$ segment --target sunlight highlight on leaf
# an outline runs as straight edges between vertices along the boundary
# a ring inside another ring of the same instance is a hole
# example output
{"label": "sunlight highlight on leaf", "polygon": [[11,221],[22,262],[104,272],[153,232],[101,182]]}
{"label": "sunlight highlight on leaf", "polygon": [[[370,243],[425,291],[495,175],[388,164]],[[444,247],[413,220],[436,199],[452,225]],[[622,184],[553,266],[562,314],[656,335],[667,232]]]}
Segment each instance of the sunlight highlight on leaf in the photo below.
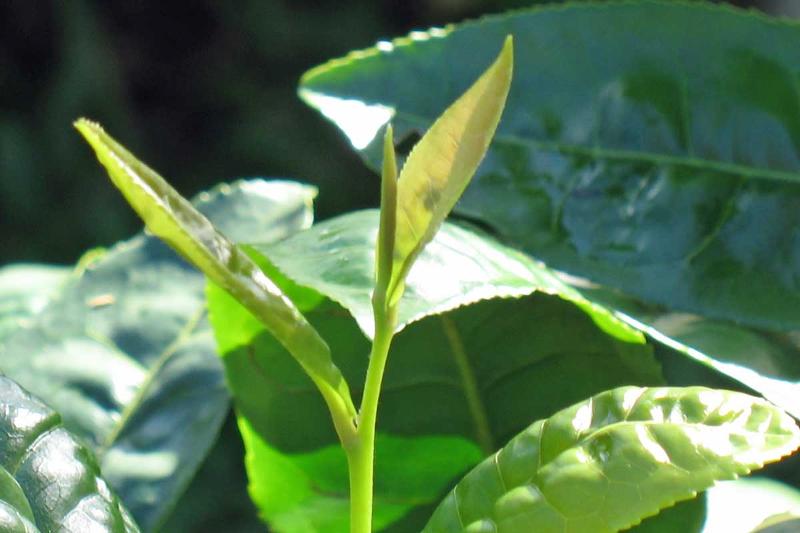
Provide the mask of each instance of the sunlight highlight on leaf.
{"label": "sunlight highlight on leaf", "polygon": [[329,96],[307,89],[300,89],[299,94],[300,98],[331,121],[338,124],[347,124],[343,131],[355,149],[360,150],[364,149],[374,140],[381,128],[389,122],[395,114],[395,110],[391,107],[377,104],[371,105],[360,101]]}

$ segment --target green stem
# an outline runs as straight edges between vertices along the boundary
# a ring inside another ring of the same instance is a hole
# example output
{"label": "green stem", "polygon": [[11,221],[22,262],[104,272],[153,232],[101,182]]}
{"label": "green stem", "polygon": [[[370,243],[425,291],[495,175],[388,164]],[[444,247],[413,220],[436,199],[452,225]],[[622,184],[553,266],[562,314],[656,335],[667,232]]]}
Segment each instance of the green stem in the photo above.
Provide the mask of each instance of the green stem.
{"label": "green stem", "polygon": [[383,307],[383,302],[375,302],[375,331],[358,421],[356,444],[347,450],[350,475],[350,500],[351,533],[371,533],[372,527],[374,460],[375,438],[378,405],[383,377],[389,350],[392,340],[396,323],[396,312],[394,308],[387,309]]}

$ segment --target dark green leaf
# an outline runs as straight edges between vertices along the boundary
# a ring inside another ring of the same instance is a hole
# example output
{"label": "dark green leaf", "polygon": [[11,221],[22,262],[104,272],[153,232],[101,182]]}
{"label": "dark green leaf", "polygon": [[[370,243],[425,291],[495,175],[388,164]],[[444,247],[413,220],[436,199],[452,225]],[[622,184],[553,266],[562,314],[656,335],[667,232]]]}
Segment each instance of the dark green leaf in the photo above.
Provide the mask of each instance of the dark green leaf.
{"label": "dark green leaf", "polygon": [[[228,407],[228,393],[205,313],[204,277],[154,237],[142,235],[116,246],[86,266],[82,273],[64,285],[57,297],[24,328],[12,335],[0,349],[0,369],[60,411],[68,428],[86,440],[95,449],[106,477],[145,530],[152,530],[163,520],[213,443]],[[253,181],[223,186],[209,194],[202,194],[196,204],[235,240],[279,239],[310,224],[314,190],[296,183]]]}
{"label": "dark green leaf", "polygon": [[[419,531],[430,513],[423,508],[436,502],[462,471],[535,419],[602,390],[626,383],[660,383],[660,372],[642,338],[603,310],[590,306],[543,267],[481,235],[446,223],[417,261],[408,278],[404,299],[400,303],[400,327],[406,326],[395,338],[384,382],[378,426],[376,485],[376,519],[381,528],[405,514],[400,531]],[[308,531],[339,531],[347,522],[347,473],[341,451],[339,463],[307,462],[303,457],[332,454],[338,444],[327,411],[306,376],[262,326],[230,296],[212,286],[208,292],[211,315],[242,425],[246,428],[250,473],[261,481],[250,489],[271,526],[287,520],[311,520]],[[362,383],[369,351],[370,305],[374,243],[378,222],[377,212],[367,211],[332,219],[274,245],[254,247],[268,254],[274,265],[259,259],[268,269],[277,267],[298,284],[293,291],[318,296],[304,313],[330,344],[339,366],[352,383]],[[312,517],[319,505],[332,512],[323,525]],[[303,496],[276,502],[265,495],[272,493],[288,494],[294,491]],[[389,453],[394,442],[409,453]],[[320,479],[332,480],[324,487],[309,482]],[[285,472],[273,477],[256,471]],[[320,297],[317,291],[345,306]]]}
{"label": "dark green leaf", "polygon": [[11,533],[32,533],[56,531],[70,533],[94,532],[135,533],[139,530],[128,513],[100,475],[100,469],[92,453],[78,439],[65,429],[58,414],[6,377],[0,375],[0,531]]}
{"label": "dark green leaf", "polygon": [[[800,135],[800,106],[797,89],[800,25],[701,2],[626,2],[584,3],[527,10],[422,33],[340,59],[312,71],[303,80],[302,93],[314,95],[316,106],[349,133],[356,120],[372,124],[373,136],[359,140],[365,156],[379,168],[379,127],[391,118],[397,140],[428,128],[440,110],[467,86],[491,57],[491,45],[510,32],[516,41],[515,80],[491,150],[456,210],[484,221],[549,265],[617,288],[651,302],[707,316],[783,330],[800,328]],[[332,113],[342,102],[367,104],[364,113]]]}
{"label": "dark green leaf", "polygon": [[712,485],[716,480],[731,479],[790,454],[800,446],[800,430],[790,416],[765,401],[739,393],[702,388],[651,388],[622,387],[598,395],[537,422],[510,441],[508,445],[473,469],[437,508],[425,532],[500,531],[507,533],[536,531],[613,532],[625,528]]}
{"label": "dark green leaf", "polygon": [[641,523],[625,531],[632,533],[703,533],[706,519],[707,506],[705,493],[694,498],[682,501],[671,507],[666,508],[656,515],[644,519]]}

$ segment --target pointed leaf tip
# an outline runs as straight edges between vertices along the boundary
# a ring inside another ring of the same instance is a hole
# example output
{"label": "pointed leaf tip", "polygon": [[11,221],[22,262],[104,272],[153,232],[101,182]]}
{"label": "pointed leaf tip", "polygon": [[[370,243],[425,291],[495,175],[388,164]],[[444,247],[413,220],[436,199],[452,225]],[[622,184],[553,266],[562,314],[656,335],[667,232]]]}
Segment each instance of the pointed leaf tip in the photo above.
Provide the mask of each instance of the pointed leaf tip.
{"label": "pointed leaf tip", "polygon": [[138,159],[104,131],[100,125],[80,118],[74,125],[91,146],[113,182],[144,221],[151,232],[164,241],[200,270],[211,280],[226,290],[255,315],[297,360],[317,385],[332,409],[345,413],[340,419],[351,417],[355,412],[346,381],[332,360],[329,348],[319,334],[275,283],[265,275],[249,256],[236,246],[157,173]]}
{"label": "pointed leaf tip", "polygon": [[397,303],[402,295],[404,280],[416,258],[427,243],[431,241],[440,226],[462,194],[484,156],[499,122],[510,87],[513,67],[513,38],[509,35],[496,59],[471,87],[440,116],[411,152],[400,174],[398,181],[397,224],[391,278],[387,292],[391,304]]}

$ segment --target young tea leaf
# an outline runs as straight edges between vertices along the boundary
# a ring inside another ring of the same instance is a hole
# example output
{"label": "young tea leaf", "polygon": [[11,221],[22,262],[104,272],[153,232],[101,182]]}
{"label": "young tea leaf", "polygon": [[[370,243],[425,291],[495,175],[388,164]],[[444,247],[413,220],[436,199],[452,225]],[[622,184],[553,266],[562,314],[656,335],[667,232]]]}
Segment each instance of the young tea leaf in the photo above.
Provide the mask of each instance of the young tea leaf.
{"label": "young tea leaf", "polygon": [[333,410],[350,418],[355,412],[347,384],[332,359],[327,344],[294,305],[248,256],[215,228],[213,224],[167,183],[164,179],[134,156],[112,138],[96,123],[81,118],[75,125],[95,151],[99,160],[106,168],[110,177],[152,232],[171,246],[203,272],[211,280],[229,292],[252,312],[296,359],[311,377]]}
{"label": "young tea leaf", "polygon": [[647,388],[623,387],[600,394],[539,421],[511,440],[505,447],[472,470],[440,504],[424,531],[428,533],[472,531],[500,531],[506,533],[537,531],[563,531],[595,533],[613,532],[637,524],[641,519],[711,486],[716,480],[731,479],[795,451],[800,445],[800,430],[791,417],[765,401],[739,393],[701,388]]}
{"label": "young tea leaf", "polygon": [[501,116],[510,85],[513,66],[513,44],[510,35],[496,60],[465,93],[440,116],[411,152],[400,174],[397,185],[397,215],[392,270],[387,293],[389,305],[398,303],[404,289],[404,280],[415,260],[423,248],[432,238],[463,192],[485,154]]}
{"label": "young tea leaf", "polygon": [[380,221],[375,253],[375,289],[372,297],[376,305],[386,305],[386,292],[391,279],[394,260],[393,256],[397,219],[397,169],[393,139],[393,130],[390,124],[385,132],[382,174]]}

